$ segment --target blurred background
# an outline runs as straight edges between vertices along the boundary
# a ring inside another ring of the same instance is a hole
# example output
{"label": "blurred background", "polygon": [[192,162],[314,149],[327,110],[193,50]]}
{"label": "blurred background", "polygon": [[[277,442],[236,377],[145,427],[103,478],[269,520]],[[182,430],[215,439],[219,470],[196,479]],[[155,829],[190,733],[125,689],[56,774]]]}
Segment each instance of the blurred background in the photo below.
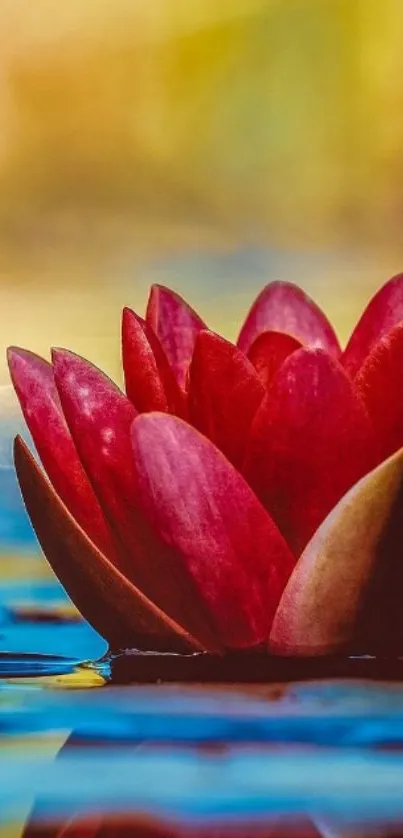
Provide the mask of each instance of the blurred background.
{"label": "blurred background", "polygon": [[46,354],[50,344],[67,345],[102,365],[114,378],[119,378],[119,323],[121,306],[125,303],[142,310],[150,281],[170,282],[198,308],[211,326],[234,338],[243,311],[263,282],[279,277],[301,282],[324,306],[344,339],[363,304],[379,283],[403,266],[402,222],[403,202],[403,4],[398,0],[180,0],[76,0],[61,5],[48,0],[0,0],[0,381],[7,381],[3,349],[8,343],[23,344]]}

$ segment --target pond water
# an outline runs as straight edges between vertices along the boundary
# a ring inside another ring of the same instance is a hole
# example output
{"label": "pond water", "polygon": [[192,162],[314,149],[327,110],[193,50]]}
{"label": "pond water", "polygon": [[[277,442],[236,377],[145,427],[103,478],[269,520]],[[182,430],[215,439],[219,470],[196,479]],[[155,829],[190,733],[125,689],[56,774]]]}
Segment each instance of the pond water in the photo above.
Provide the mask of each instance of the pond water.
{"label": "pond water", "polygon": [[[400,683],[321,679],[271,684],[127,683],[103,657],[107,651],[104,641],[80,618],[38,551],[23,511],[11,469],[0,471],[2,485],[0,587],[0,836],[74,836],[112,838],[124,836],[209,836],[213,838],[279,835],[351,836],[399,834],[403,821],[403,687]],[[131,661],[130,678],[136,678],[136,662]]]}

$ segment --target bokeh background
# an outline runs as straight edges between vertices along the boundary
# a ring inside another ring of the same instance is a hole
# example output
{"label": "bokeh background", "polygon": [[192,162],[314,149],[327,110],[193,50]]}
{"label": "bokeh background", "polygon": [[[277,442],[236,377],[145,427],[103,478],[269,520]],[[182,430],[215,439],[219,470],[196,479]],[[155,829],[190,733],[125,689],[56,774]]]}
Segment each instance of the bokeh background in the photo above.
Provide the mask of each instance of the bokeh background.
{"label": "bokeh background", "polygon": [[100,364],[119,379],[119,318],[123,303],[143,309],[148,284],[154,280],[171,283],[198,307],[211,326],[234,338],[243,311],[262,282],[279,277],[301,282],[329,312],[344,338],[367,297],[381,281],[403,266],[402,222],[403,204],[403,4],[398,0],[188,0],[75,0],[62,4],[46,0],[0,0],[0,382],[7,379],[3,348],[9,343],[27,345],[45,354],[51,344],[68,345]]}

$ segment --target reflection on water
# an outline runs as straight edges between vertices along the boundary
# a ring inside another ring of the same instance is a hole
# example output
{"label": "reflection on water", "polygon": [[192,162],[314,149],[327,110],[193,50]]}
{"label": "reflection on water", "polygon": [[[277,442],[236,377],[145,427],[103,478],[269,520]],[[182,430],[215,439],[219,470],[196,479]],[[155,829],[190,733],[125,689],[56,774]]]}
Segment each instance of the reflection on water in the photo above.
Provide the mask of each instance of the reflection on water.
{"label": "reflection on water", "polygon": [[118,816],[136,814],[172,825],[166,834],[183,834],[176,826],[187,824],[198,833],[217,836],[217,825],[248,824],[250,835],[254,824],[270,832],[291,821],[294,825],[312,820],[317,828],[335,829],[337,835],[393,829],[403,821],[403,802],[401,791],[402,688],[322,683],[253,693],[234,689],[158,687],[69,691],[47,689],[33,679],[21,686],[10,680],[1,689],[3,729],[0,770],[0,804],[3,822],[17,820],[26,799],[34,801],[30,823],[63,823],[92,814]]}
{"label": "reflection on water", "polygon": [[[111,685],[108,681],[109,670],[89,663],[105,653],[105,644],[66,604],[66,599],[57,582],[46,576],[39,555],[5,561],[6,574],[0,585],[0,597],[4,605],[1,627],[0,684],[0,835],[20,835],[25,820],[25,836],[58,836],[112,838],[131,836],[206,838],[288,836],[394,835],[403,821],[403,799],[401,794],[403,735],[403,686],[355,681],[312,681],[279,685]],[[17,577],[21,574],[21,562],[30,563],[31,582],[12,578],[10,567],[14,564]],[[41,618],[19,611],[18,603],[29,601]]]}

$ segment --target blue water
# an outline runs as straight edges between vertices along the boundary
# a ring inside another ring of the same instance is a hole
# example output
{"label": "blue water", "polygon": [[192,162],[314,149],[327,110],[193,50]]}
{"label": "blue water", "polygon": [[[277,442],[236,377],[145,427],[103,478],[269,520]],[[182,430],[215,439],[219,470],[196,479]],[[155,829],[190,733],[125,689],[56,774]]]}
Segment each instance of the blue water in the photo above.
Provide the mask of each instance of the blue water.
{"label": "blue water", "polygon": [[184,835],[202,835],[232,834],[241,823],[248,832],[280,823],[294,829],[307,822],[322,836],[388,834],[403,824],[403,685],[357,681],[323,681],[277,685],[114,685],[107,681],[110,673],[104,641],[68,605],[66,594],[48,571],[36,545],[10,473],[2,472],[0,478],[3,493],[0,508],[1,557],[0,569],[0,825],[21,828],[23,823],[48,825],[99,813],[149,816]]}

